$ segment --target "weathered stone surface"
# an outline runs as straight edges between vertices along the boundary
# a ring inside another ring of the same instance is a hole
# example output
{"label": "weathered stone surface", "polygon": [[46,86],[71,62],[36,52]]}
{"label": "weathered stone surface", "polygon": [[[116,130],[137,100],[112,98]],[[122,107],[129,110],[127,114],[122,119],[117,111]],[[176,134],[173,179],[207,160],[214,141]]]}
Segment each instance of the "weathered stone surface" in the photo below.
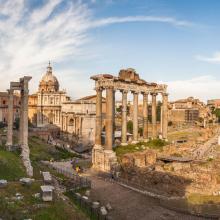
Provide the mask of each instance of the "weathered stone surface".
{"label": "weathered stone surface", "polygon": [[135,155],[134,153],[134,166],[139,167],[145,167],[146,165],[145,154],[140,153],[136,153]]}
{"label": "weathered stone surface", "polygon": [[2,180],[4,179],[0,180],[0,188],[6,187],[8,182],[6,181],[8,180]]}
{"label": "weathered stone surface", "polygon": [[100,205],[100,203],[96,201],[92,203],[92,207],[94,208],[98,208]]}
{"label": "weathered stone surface", "polygon": [[146,150],[145,156],[146,164],[152,165],[156,163],[157,156],[156,152],[152,150],[148,150],[147,152]]}
{"label": "weathered stone surface", "polygon": [[31,185],[34,181],[34,179],[28,178],[21,178],[19,181],[24,185]]}
{"label": "weathered stone surface", "polygon": [[[156,106],[157,105],[156,98],[157,94],[160,93],[166,98],[164,100],[163,125],[162,129],[164,129],[163,136],[166,140],[167,132],[167,108],[165,108],[168,102],[166,90],[167,90],[167,85],[154,83],[149,83],[139,77],[135,70],[131,68],[127,69],[122,69],[119,73],[118,78],[108,74],[101,74],[90,77],[95,81],[95,88],[97,92],[96,115],[96,137],[95,146],[92,152],[92,159],[93,167],[105,171],[109,171],[109,161],[105,159],[110,157],[109,155],[102,151],[112,151],[114,144],[114,129],[115,105],[115,91],[119,90],[123,93],[122,108],[122,133],[121,144],[126,145],[127,140],[127,136],[126,132],[127,128],[126,124],[127,112],[127,92],[131,92],[134,94],[133,107],[133,142],[136,143],[139,141],[138,126],[138,113],[139,109],[138,102],[138,98],[139,94],[144,94],[144,102],[143,117],[144,121],[143,126],[143,135],[144,141],[148,141],[148,98],[148,94],[152,94],[153,99],[152,102],[152,120],[153,128],[152,137],[157,138]],[[106,101],[105,134],[105,146],[102,150],[101,141],[102,115],[101,102],[102,98],[101,98],[103,90],[106,90]],[[132,162],[130,159],[123,159],[122,163],[129,165],[134,165],[138,167],[145,167],[146,165],[145,156],[140,155],[139,157],[135,157]],[[155,159],[151,155],[151,159],[146,163],[153,164]],[[115,157],[111,156],[111,160],[115,160]]]}
{"label": "weathered stone surface", "polygon": [[100,212],[102,216],[104,216],[108,214],[108,213],[105,207],[103,205],[100,209]]}

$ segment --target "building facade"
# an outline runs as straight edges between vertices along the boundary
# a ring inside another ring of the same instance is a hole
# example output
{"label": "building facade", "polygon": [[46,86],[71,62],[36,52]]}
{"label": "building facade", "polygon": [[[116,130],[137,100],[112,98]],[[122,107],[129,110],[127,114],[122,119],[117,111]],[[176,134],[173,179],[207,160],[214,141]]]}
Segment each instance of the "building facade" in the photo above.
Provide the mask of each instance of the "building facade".
{"label": "building facade", "polygon": [[60,90],[58,81],[56,77],[52,72],[52,68],[49,63],[49,65],[46,72],[41,79],[37,93],[33,94],[29,96],[29,119],[32,123],[38,127],[44,127],[50,124],[57,126],[63,133],[67,134],[68,140],[70,140],[75,137],[80,138],[82,143],[94,143],[94,139],[95,119],[96,96],[89,96],[78,100],[72,101],[67,94],[65,90]]}
{"label": "building facade", "polygon": [[207,102],[207,106],[211,109],[219,109],[220,107],[220,99],[211,99],[213,100],[208,100]]}
{"label": "building facade", "polygon": [[[9,96],[8,92],[0,92],[0,122],[6,123],[7,125],[8,119],[8,108]],[[19,118],[20,112],[20,95],[15,93],[13,96],[13,103],[14,101],[13,110],[13,119],[15,122],[16,118]]]}
{"label": "building facade", "polygon": [[169,108],[168,119],[174,124],[188,123],[191,124],[199,122],[202,123],[207,122],[212,119],[212,115],[210,109],[201,101],[192,97],[189,97],[185,99],[181,99],[174,102],[170,102],[169,104]]}

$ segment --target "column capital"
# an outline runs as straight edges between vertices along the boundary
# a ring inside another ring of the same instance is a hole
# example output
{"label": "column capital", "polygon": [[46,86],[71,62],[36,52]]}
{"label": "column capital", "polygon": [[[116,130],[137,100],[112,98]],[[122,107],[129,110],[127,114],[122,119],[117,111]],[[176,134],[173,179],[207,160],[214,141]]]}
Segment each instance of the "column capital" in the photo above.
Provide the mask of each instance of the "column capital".
{"label": "column capital", "polygon": [[121,90],[119,91],[123,94],[127,94],[128,92],[128,90]]}
{"label": "column capital", "polygon": [[7,89],[7,91],[9,95],[12,94],[13,94],[14,90],[12,89]]}
{"label": "column capital", "polygon": [[148,96],[149,94],[149,92],[142,92],[140,93],[144,96]]}
{"label": "column capital", "polygon": [[157,96],[158,94],[159,93],[153,92],[149,93],[153,96]]}
{"label": "column capital", "polygon": [[132,94],[139,94],[139,92],[137,91],[131,91]]}
{"label": "column capital", "polygon": [[162,96],[169,96],[169,94],[167,93],[162,93]]}
{"label": "column capital", "polygon": [[114,86],[112,85],[107,85],[107,87],[106,85],[104,89],[110,89],[114,90]]}
{"label": "column capital", "polygon": [[95,88],[96,92],[100,91],[101,93],[103,91],[103,87],[97,87]]}

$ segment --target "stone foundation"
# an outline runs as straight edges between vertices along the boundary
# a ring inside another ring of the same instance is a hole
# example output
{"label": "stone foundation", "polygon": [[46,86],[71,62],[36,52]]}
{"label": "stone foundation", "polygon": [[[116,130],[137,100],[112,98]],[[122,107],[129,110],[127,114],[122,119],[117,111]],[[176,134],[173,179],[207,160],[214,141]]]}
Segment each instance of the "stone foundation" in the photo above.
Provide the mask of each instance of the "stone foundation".
{"label": "stone foundation", "polygon": [[117,163],[116,153],[111,150],[106,150],[101,146],[99,146],[95,145],[92,151],[92,160],[93,168],[97,169],[101,171],[107,172],[111,171],[111,167],[116,163]]}

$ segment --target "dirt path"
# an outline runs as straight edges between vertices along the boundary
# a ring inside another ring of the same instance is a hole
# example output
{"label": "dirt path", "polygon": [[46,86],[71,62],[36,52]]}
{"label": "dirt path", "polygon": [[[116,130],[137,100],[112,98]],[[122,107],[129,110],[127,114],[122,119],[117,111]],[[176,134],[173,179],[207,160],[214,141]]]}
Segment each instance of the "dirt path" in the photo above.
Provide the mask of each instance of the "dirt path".
{"label": "dirt path", "polygon": [[193,220],[206,219],[202,218],[183,214],[168,210],[168,209],[161,207],[158,201],[152,198],[145,196],[123,187],[114,182],[92,175],[90,177],[92,181],[92,186],[91,195],[93,199],[101,201],[101,203],[105,205],[109,202],[113,208],[111,212],[111,216],[113,220]]}

